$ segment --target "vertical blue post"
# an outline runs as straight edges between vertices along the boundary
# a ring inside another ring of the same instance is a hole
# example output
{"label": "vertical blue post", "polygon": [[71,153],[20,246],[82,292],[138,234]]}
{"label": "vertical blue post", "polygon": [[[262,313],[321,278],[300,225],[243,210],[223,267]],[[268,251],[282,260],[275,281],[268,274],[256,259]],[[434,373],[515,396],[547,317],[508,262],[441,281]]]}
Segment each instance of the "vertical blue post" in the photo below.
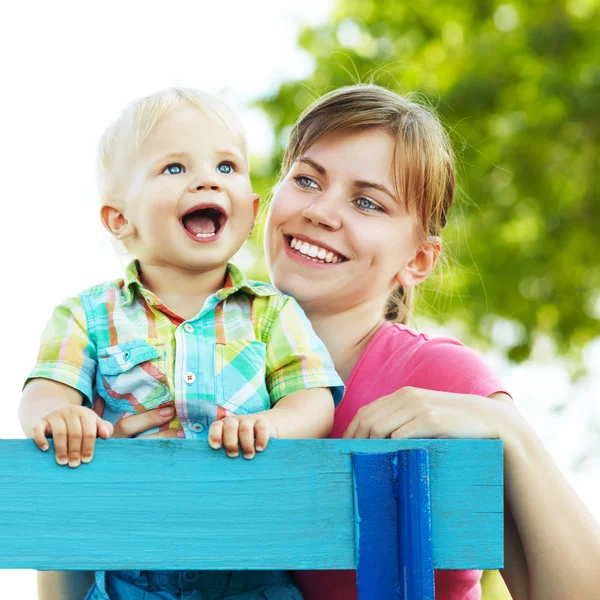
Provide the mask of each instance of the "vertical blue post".
{"label": "vertical blue post", "polygon": [[357,579],[359,600],[434,600],[431,522],[431,506],[429,488],[429,463],[427,449],[414,449],[388,453],[357,453],[352,455],[356,498],[355,508],[356,516]]}
{"label": "vertical blue post", "polygon": [[399,553],[400,571],[403,588],[402,600],[418,599],[423,600],[434,600],[433,550],[432,539],[429,458],[428,451],[424,449],[398,450],[396,466],[396,491],[398,503],[398,520],[400,549]]}

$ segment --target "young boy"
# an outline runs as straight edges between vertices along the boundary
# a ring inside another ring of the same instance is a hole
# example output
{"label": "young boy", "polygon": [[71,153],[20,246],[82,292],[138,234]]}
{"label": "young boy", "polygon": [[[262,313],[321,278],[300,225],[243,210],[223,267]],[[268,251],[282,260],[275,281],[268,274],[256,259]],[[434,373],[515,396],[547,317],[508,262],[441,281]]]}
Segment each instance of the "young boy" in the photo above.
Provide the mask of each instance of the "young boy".
{"label": "young boy", "polygon": [[[110,438],[113,423],[127,415],[174,404],[176,415],[170,425],[181,437],[196,438],[209,426],[209,442],[214,449],[224,445],[229,456],[237,456],[240,446],[246,459],[264,449],[270,437],[325,437],[332,426],[334,401],[339,402],[343,388],[328,354],[296,302],[267,284],[247,281],[229,261],[252,231],[259,198],[251,192],[245,137],[237,117],[218,99],[194,90],[174,88],[132,103],[100,140],[98,179],[102,203],[101,216],[105,228],[137,258],[126,270],[125,278],[95,286],[57,306],[42,338],[38,360],[26,383],[20,408],[21,425],[43,451],[49,448],[46,436],[53,436],[57,463],[74,467],[91,460],[96,437]],[[131,586],[158,586],[164,595],[181,585],[177,571],[148,574],[144,583],[136,580],[140,572],[111,572],[99,575],[87,598],[126,598]],[[253,577],[252,589],[282,583],[267,572],[265,581]],[[290,593],[297,593],[285,582]]]}

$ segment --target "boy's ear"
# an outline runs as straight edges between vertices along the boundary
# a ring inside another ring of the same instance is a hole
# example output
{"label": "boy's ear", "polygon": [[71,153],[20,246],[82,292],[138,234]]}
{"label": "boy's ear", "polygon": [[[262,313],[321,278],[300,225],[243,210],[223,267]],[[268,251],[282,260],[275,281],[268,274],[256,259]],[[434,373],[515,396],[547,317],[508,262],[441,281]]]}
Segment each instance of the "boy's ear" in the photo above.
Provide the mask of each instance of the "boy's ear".
{"label": "boy's ear", "polygon": [[135,226],[127,220],[123,213],[116,208],[108,205],[103,205],[101,208],[101,219],[104,226],[113,236],[120,240],[123,240],[136,232]]}
{"label": "boy's ear", "polygon": [[435,237],[432,241],[422,245],[417,250],[413,258],[409,260],[395,276],[395,282],[405,287],[412,287],[422,282],[430,274],[438,260],[441,250],[441,238]]}

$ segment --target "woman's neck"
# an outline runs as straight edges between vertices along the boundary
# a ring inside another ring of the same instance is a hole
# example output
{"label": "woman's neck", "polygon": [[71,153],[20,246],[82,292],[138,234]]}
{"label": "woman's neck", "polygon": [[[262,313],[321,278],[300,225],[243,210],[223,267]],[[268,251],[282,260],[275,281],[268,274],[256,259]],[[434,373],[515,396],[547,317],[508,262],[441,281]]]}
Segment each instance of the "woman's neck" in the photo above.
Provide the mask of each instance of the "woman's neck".
{"label": "woman's neck", "polygon": [[341,312],[322,312],[305,308],[307,314],[317,334],[325,344],[332,358],[337,371],[341,378],[346,382],[349,378],[355,365],[375,333],[376,333],[384,322],[383,316],[383,307],[379,301],[370,303],[364,303],[359,306],[348,309]]}

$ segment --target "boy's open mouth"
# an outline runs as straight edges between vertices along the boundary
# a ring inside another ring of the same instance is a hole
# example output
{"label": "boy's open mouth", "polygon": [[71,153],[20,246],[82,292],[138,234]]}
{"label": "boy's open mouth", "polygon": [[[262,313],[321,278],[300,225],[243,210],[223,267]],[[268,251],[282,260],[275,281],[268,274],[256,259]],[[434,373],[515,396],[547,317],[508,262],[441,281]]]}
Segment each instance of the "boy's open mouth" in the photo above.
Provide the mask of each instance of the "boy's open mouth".
{"label": "boy's open mouth", "polygon": [[181,224],[190,237],[194,238],[200,241],[209,240],[216,237],[223,228],[227,220],[225,212],[219,207],[215,205],[193,208],[181,218]]}

